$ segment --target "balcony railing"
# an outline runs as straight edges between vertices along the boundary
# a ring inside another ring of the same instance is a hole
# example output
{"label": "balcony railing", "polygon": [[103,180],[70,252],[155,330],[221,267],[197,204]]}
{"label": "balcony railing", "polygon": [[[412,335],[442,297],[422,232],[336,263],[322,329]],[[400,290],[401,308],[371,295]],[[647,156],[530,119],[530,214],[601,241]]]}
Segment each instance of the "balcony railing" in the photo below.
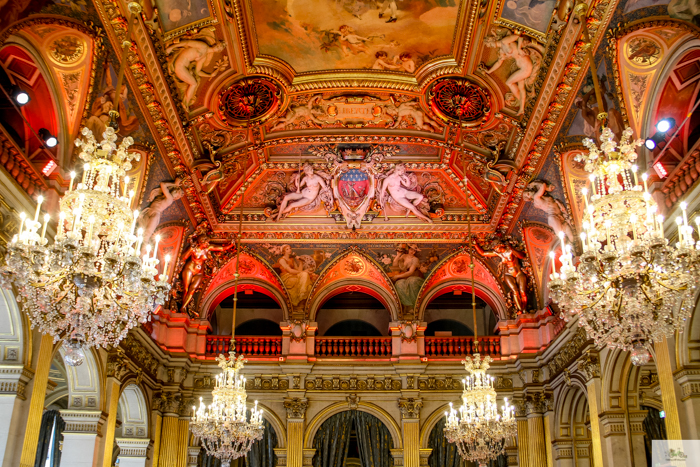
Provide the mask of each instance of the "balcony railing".
{"label": "balcony railing", "polygon": [[[242,354],[246,357],[274,357],[282,355],[282,336],[236,336],[236,354]],[[206,356],[212,356],[229,353],[230,336],[207,336],[206,345]]]}
{"label": "balcony railing", "polygon": [[318,357],[391,357],[392,352],[391,337],[315,337],[315,355]]}
{"label": "balcony railing", "polygon": [[[474,343],[474,337],[425,337],[425,355],[428,357],[453,357],[469,355],[477,352]],[[482,355],[499,356],[501,351],[500,346],[500,336],[486,336],[484,337],[479,337],[479,347],[478,352]]]}

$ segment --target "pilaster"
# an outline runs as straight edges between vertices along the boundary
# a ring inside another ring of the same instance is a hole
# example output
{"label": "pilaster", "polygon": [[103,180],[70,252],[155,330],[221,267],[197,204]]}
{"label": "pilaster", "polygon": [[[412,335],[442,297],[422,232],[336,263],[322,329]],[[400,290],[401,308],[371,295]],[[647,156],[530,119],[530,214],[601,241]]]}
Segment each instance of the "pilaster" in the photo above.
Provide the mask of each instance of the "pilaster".
{"label": "pilaster", "polygon": [[73,467],[93,467],[97,452],[98,436],[101,436],[100,428],[104,421],[102,411],[74,410],[61,410],[60,413],[66,424],[63,434],[64,437],[62,451],[61,464]]}
{"label": "pilaster", "polygon": [[547,409],[549,397],[542,393],[535,393],[527,396],[525,403],[526,407],[527,426],[528,438],[528,452],[527,456],[530,467],[544,467],[548,465],[547,452],[545,444],[545,435],[544,414]]}
{"label": "pilaster", "polygon": [[22,436],[25,430],[23,425],[27,412],[29,404],[26,400],[26,386],[32,378],[33,372],[22,365],[0,365],[0,419],[5,422],[0,424],[0,464],[9,467],[16,465],[12,460],[15,449],[22,441]]}
{"label": "pilaster", "polygon": [[633,465],[645,465],[646,461],[644,435],[645,437],[645,432],[643,422],[649,412],[646,410],[631,410],[628,411],[632,451],[631,455],[633,461]]}
{"label": "pilaster", "polygon": [[420,463],[420,443],[419,439],[420,429],[420,410],[423,405],[422,399],[411,397],[403,397],[398,400],[398,406],[401,412],[403,437],[404,455],[403,459],[404,467],[419,467]]}
{"label": "pilaster", "polygon": [[[591,426],[592,451],[593,455],[591,460],[593,467],[602,467],[605,465],[603,461],[603,451],[601,437],[601,430],[599,417],[601,404],[601,376],[600,363],[598,355],[591,352],[587,352],[579,363],[578,367],[585,376],[588,396],[589,415]],[[573,449],[578,449],[575,445]]]}
{"label": "pilaster", "polygon": [[120,452],[118,457],[119,461],[119,467],[145,467],[147,456],[147,450],[151,440],[147,438],[115,438],[115,441],[119,448]]}
{"label": "pilaster", "polygon": [[102,467],[112,467],[112,457],[120,392],[121,384],[121,379],[128,369],[128,365],[123,351],[120,349],[108,356],[107,365],[107,378],[105,386],[106,390],[107,410],[108,417],[104,428],[105,434],[103,440]]}
{"label": "pilaster", "polygon": [[[307,463],[306,455],[308,450],[304,449],[303,442],[304,432],[305,414],[308,407],[308,400],[305,398],[285,398],[284,402],[284,406],[287,412],[287,456],[286,460],[289,467],[301,467]],[[308,461],[310,466],[313,455]]]}
{"label": "pilaster", "polygon": [[688,423],[688,428],[687,439],[700,439],[700,368],[683,368],[674,375],[681,392],[681,400],[682,410],[687,413]]}
{"label": "pilaster", "polygon": [[196,446],[189,446],[187,450],[187,467],[198,467],[198,458],[202,447]]}
{"label": "pilaster", "polygon": [[668,340],[665,336],[662,340],[654,343],[656,362],[660,385],[662,402],[666,416],[665,421],[667,433],[669,440],[682,440],[682,438],[678,405],[681,399],[675,390],[675,383],[673,375],[671,357],[668,344]]}
{"label": "pilaster", "polygon": [[517,443],[518,465],[520,467],[531,467],[529,460],[529,441],[528,424],[525,401],[523,400],[517,400],[515,404],[517,428]]}

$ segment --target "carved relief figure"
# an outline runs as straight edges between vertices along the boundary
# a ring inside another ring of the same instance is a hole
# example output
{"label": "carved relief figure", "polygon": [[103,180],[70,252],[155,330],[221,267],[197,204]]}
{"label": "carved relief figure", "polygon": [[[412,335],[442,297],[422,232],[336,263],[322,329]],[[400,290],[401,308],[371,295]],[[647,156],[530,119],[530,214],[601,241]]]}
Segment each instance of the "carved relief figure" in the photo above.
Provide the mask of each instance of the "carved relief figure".
{"label": "carved relief figure", "polygon": [[206,72],[202,70],[210,64],[215,54],[222,52],[225,48],[225,41],[217,42],[213,29],[205,29],[198,33],[176,39],[166,50],[169,71],[178,79],[183,96],[183,104],[187,108],[194,103],[196,91],[202,77],[213,77],[220,71],[227,66],[227,59],[219,61],[212,72]]}
{"label": "carved relief figure", "polygon": [[299,102],[290,104],[285,116],[278,120],[278,122],[272,127],[270,131],[275,131],[284,129],[289,124],[291,124],[301,119],[306,122],[317,128],[321,128],[321,125],[325,123],[324,121],[318,119],[315,113],[325,113],[320,108],[314,111],[319,104],[323,101],[322,95],[314,95],[305,103],[301,103]]}
{"label": "carved relief figure", "polygon": [[152,190],[147,201],[151,204],[140,212],[137,221],[137,228],[143,229],[142,254],[145,253],[145,248],[148,244],[153,233],[159,224],[163,212],[177,200],[184,196],[184,192],[181,186],[181,182],[179,179],[173,182],[161,182],[159,186]]}
{"label": "carved relief figure", "polygon": [[400,206],[406,209],[406,218],[411,212],[418,218],[427,222],[432,223],[432,221],[428,215],[428,207],[424,195],[414,190],[417,186],[417,180],[406,173],[406,168],[404,164],[397,164],[393,170],[387,173],[385,177],[381,180],[379,190],[379,204],[385,212],[385,220],[389,221],[386,209],[386,204],[390,199]]}
{"label": "carved relief figure", "polygon": [[303,165],[303,176],[298,173],[294,175],[291,182],[291,186],[297,189],[284,195],[283,197],[275,220],[279,221],[285,215],[293,210],[307,206],[316,201],[319,197],[323,200],[329,202],[326,204],[332,204],[332,195],[327,182],[327,178],[321,175],[329,176],[321,172],[315,173],[313,168],[309,163]]}
{"label": "carved relief figure", "polygon": [[[109,112],[114,108],[114,101],[116,90],[110,85],[93,103],[86,125],[93,133],[99,142],[102,137],[110,118]],[[128,90],[125,85],[122,90],[118,104],[118,108],[119,115],[118,119],[119,129],[118,134],[121,136],[127,136],[134,132],[139,126],[138,116],[134,115],[129,115],[124,104],[127,97]]]}
{"label": "carved relief figure", "polygon": [[506,94],[506,104],[519,107],[518,116],[523,114],[526,99],[534,92],[533,85],[541,64],[543,51],[541,46],[528,38],[522,36],[518,33],[512,33],[504,28],[498,28],[493,30],[491,34],[485,37],[484,42],[487,47],[498,48],[499,56],[496,62],[485,71],[490,74],[497,70],[506,62],[512,59],[513,61],[510,74],[506,80],[505,84],[510,89],[510,93]]}
{"label": "carved relief figure", "polygon": [[425,114],[417,101],[409,101],[405,102],[402,102],[398,105],[389,105],[385,106],[385,111],[394,117],[394,123],[392,128],[396,128],[403,117],[410,117],[415,120],[417,129],[438,132],[441,130],[439,125]]}
{"label": "carved relief figure", "polygon": [[497,257],[502,259],[498,269],[498,273],[502,281],[505,282],[508,288],[514,305],[518,314],[525,312],[527,308],[527,278],[521,267],[519,260],[526,259],[525,255],[506,244],[502,243],[496,245],[494,249],[486,251],[482,249],[478,243],[474,241],[474,247],[479,254],[484,257]]}
{"label": "carved relief figure", "polygon": [[282,245],[282,256],[278,261],[277,265],[281,271],[280,277],[286,288],[289,294],[292,305],[297,307],[308,298],[314,279],[312,275],[315,265],[315,261],[312,268],[306,261],[296,257],[289,245]]}
{"label": "carved relief figure", "polygon": [[420,261],[416,254],[420,251],[416,244],[399,244],[396,250],[396,254],[393,259],[391,267],[392,271],[388,275],[394,283],[401,302],[405,311],[414,307],[416,301],[424,280],[424,273],[422,270]]}
{"label": "carved relief figure", "polygon": [[574,236],[567,210],[562,202],[552,197],[550,193],[555,189],[555,186],[543,180],[535,180],[529,184],[523,194],[523,198],[527,201],[531,201],[535,207],[543,211],[547,214],[548,224],[554,231],[557,235],[561,230],[566,234],[568,243],[574,241]]}
{"label": "carved relief figure", "polygon": [[[184,264],[181,275],[183,288],[183,298],[180,312],[185,313],[188,306],[191,302],[197,289],[201,284],[204,277],[204,264],[209,257],[210,252],[219,251],[217,252],[227,251],[236,245],[232,242],[226,246],[214,246],[210,245],[210,239],[205,235],[200,235],[185,253],[181,259]],[[199,317],[198,312],[193,312],[194,317]]]}

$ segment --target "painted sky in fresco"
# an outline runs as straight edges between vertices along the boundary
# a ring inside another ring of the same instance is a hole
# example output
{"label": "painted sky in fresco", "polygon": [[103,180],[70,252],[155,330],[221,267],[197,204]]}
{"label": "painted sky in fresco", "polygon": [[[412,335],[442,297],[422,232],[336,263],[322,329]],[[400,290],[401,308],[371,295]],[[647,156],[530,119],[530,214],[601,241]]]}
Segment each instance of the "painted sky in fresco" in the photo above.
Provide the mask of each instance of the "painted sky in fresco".
{"label": "painted sky in fresco", "polygon": [[[455,26],[459,11],[460,0],[250,0],[252,7],[260,53],[277,57],[287,62],[298,72],[338,69],[355,69],[370,68],[403,72],[411,72],[434,57],[450,53]],[[410,54],[410,57],[399,58],[401,54]]]}

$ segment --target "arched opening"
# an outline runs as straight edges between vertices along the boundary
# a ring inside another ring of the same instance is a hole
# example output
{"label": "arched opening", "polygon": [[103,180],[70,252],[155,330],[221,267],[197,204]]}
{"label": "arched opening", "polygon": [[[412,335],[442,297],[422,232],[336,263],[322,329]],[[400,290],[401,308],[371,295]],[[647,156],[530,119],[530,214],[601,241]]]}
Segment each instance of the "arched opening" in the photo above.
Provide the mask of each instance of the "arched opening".
{"label": "arched opening", "polygon": [[[428,325],[425,335],[441,337],[460,336],[472,336],[474,324],[471,302],[471,293],[444,293],[432,299],[426,307],[424,318]],[[476,296],[476,312],[477,330],[479,336],[496,335],[498,319],[488,303]]]}
{"label": "arched opening", "polygon": [[391,455],[392,441],[391,434],[385,425],[376,417],[369,413],[357,410],[350,410],[335,414],[322,423],[316,432],[313,441],[313,447],[316,451],[313,461],[313,467],[323,467],[336,465],[357,466],[388,467],[393,464]]}
{"label": "arched opening", "polygon": [[[316,320],[318,324],[318,336],[388,336],[391,315],[384,305],[376,298],[362,292],[344,292],[330,298],[323,304],[316,314]],[[357,334],[351,332],[356,330]]]}
{"label": "arched opening", "polygon": [[[444,433],[445,423],[445,418],[441,417],[431,431],[428,441],[428,448],[432,449],[428,462],[429,467],[476,467],[478,464],[468,461],[463,461],[458,452],[455,444],[449,443]],[[508,467],[507,455],[501,454],[497,459],[491,460],[486,464],[490,467]]]}
{"label": "arched opening", "polygon": [[[261,292],[253,290],[239,290],[237,296],[236,325],[236,335],[263,336],[273,336],[282,335],[279,323],[283,321],[283,313],[278,303],[271,297]],[[230,294],[218,303],[209,313],[209,317],[213,335],[230,335],[233,315],[234,296],[232,288]]]}

